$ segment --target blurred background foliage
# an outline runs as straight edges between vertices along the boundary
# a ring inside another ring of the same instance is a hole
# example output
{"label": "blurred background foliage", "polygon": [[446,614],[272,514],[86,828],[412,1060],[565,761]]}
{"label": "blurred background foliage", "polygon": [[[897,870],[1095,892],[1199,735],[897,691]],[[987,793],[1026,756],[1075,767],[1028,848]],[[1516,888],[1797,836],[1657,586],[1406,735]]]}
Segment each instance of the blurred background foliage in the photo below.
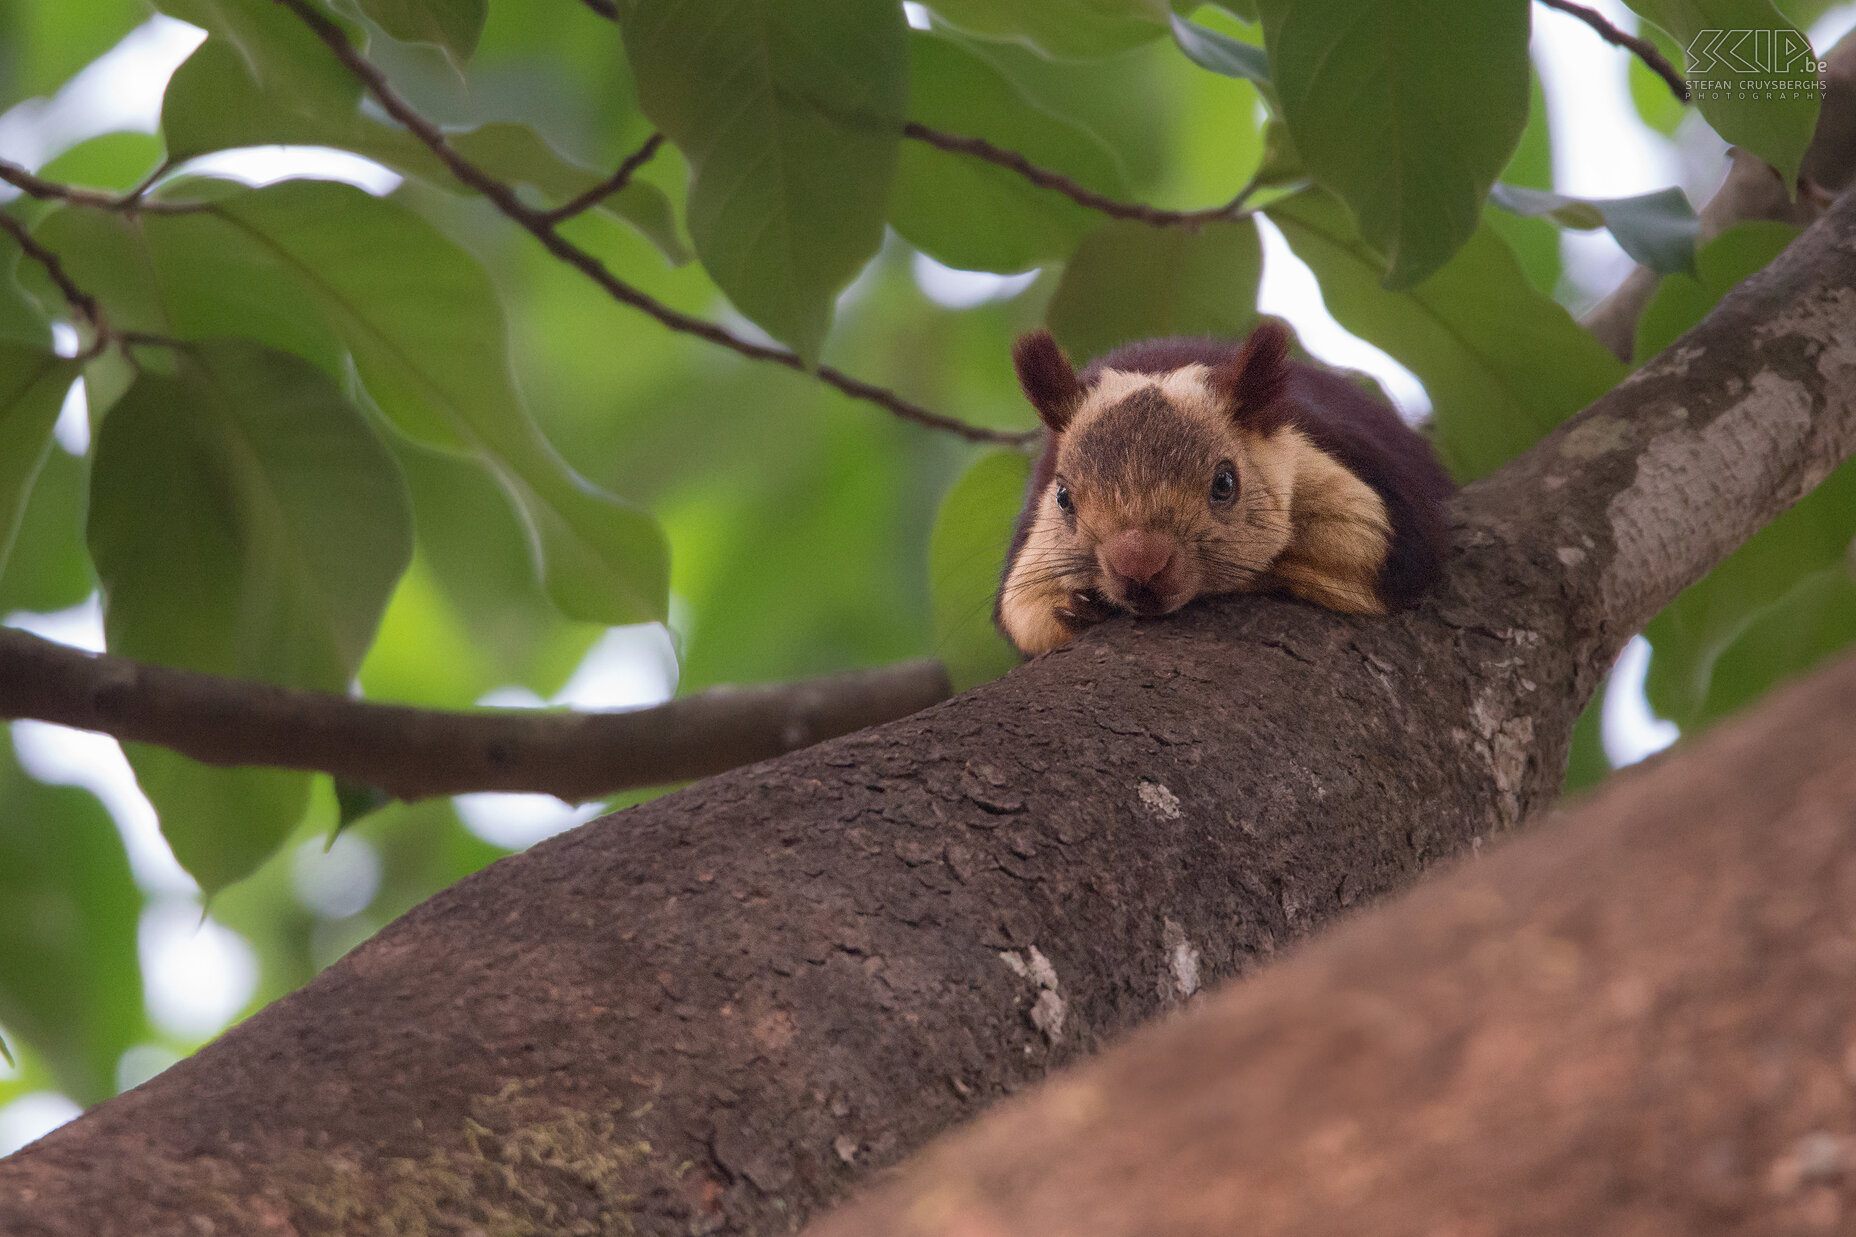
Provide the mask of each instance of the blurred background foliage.
{"label": "blurred background foliage", "polygon": [[[282,4],[260,0],[0,0],[0,159],[62,185],[205,207],[182,215],[110,210],[0,190],[0,207],[102,302],[111,326],[193,341],[186,348],[115,342],[78,362],[96,334],[40,263],[0,230],[0,616],[45,634],[194,668],[450,709],[486,702],[631,706],[725,682],[780,680],[931,654],[965,687],[1015,663],[990,626],[990,597],[1028,470],[1026,456],[921,428],[790,369],[746,359],[623,306],[453,179]],[[1778,166],[1796,166],[1815,108],[1687,110],[1656,77],[1585,33],[1579,54],[1629,84],[1617,123],[1671,136],[1666,178],[1623,204],[1566,194],[1567,138],[1529,61],[1530,6],[1519,0],[1224,0],[944,0],[927,8],[864,0],[601,4],[556,0],[316,0],[329,19],[466,155],[539,207],[572,198],[661,130],[671,138],[617,195],[560,225],[563,236],[661,304],[816,359],[981,427],[1021,431],[1033,423],[1009,372],[1008,340],[1045,321],[1079,360],[1129,338],[1179,331],[1242,334],[1262,308],[1291,317],[1313,354],[1367,371],[1431,430],[1461,479],[1492,470],[1629,372],[1574,322],[1638,256],[1664,271],[1634,363],[1675,338],[1796,233],[1782,224],[1744,224],[1694,251],[1692,212],[1723,172],[1724,132]],[[0,753],[0,1029],[17,1062],[0,1068],[0,1150],[158,1070],[238,1016],[288,992],[394,916],[499,856],[597,812],[504,795],[386,806],[304,774],[207,770],[166,754],[18,722]],[[1581,724],[1569,785],[1741,705],[1856,638],[1856,474],[1846,468],[1653,622],[1645,710],[1643,645]],[[985,160],[895,136],[902,121],[993,142],[1108,198],[1191,212],[1246,198],[1258,211],[1168,228],[1107,216]],[[1717,0],[1722,22],[1823,33],[1838,15],[1817,0]],[[1644,28],[1680,64],[1685,6],[1641,0]],[[1423,10],[1458,37],[1428,42],[1391,37]],[[1391,143],[1374,119],[1431,118],[1419,142]]]}

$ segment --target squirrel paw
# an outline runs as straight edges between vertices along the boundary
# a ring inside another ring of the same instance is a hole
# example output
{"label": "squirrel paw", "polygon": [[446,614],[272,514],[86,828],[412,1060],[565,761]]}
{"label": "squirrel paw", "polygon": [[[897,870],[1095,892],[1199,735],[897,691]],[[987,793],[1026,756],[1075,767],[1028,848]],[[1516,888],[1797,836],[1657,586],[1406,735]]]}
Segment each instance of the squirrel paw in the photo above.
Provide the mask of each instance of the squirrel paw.
{"label": "squirrel paw", "polygon": [[1065,602],[1054,609],[1054,614],[1058,621],[1073,634],[1084,627],[1103,621],[1115,612],[1114,607],[1097,591],[1091,589],[1071,591]]}

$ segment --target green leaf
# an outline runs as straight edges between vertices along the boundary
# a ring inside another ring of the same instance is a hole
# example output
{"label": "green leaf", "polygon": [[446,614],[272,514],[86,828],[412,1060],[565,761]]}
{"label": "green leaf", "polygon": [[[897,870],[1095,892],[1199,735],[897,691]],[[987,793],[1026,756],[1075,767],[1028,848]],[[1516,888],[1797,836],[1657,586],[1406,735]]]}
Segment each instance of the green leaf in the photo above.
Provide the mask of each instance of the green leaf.
{"label": "green leaf", "polygon": [[101,804],[86,790],[41,785],[21,771],[5,733],[0,730],[0,908],[0,1020],[49,1064],[60,1088],[83,1104],[94,1104],[114,1094],[117,1060],[146,1033],[136,931],[141,904],[118,830]]}
{"label": "green leaf", "polygon": [[[1647,126],[1666,136],[1672,136],[1683,118],[1689,114],[1687,104],[1676,96],[1666,81],[1644,63],[1639,56],[1619,51],[1629,62],[1628,78],[1631,97],[1639,116]],[[1648,39],[1660,50],[1671,65],[1680,65],[1682,61],[1681,49],[1661,30],[1651,23],[1640,23],[1639,34]]]}
{"label": "green leaf", "polygon": [[702,4],[652,0],[634,5],[623,19],[623,35],[644,111],[684,152],[693,174],[686,213],[690,233],[705,268],[740,311],[813,364],[829,328],[835,298],[879,247],[907,97],[906,27],[900,6],[856,0],[712,0]]}
{"label": "green leaf", "polygon": [[0,572],[4,570],[36,477],[52,447],[52,432],[66,395],[78,372],[76,363],[39,348],[0,340]]}
{"label": "green leaf", "polygon": [[1274,203],[1266,211],[1293,249],[1315,272],[1330,310],[1344,327],[1387,351],[1421,379],[1433,403],[1433,437],[1444,463],[1464,482],[1489,473],[1616,384],[1625,368],[1559,305],[1530,286],[1510,249],[1489,229],[1481,228],[1443,268],[1408,292],[1384,289],[1378,257],[1352,229],[1342,206],[1327,194],[1312,189]]}
{"label": "green leaf", "polygon": [[1751,221],[1738,224],[1703,245],[1696,255],[1695,274],[1665,277],[1640,316],[1633,351],[1633,363],[1639,364],[1658,353],[1695,324],[1734,286],[1771,262],[1802,230],[1796,225],[1774,221]]}
{"label": "green leaf", "polygon": [[1629,256],[1660,274],[1695,271],[1695,236],[1699,222],[1683,191],[1673,187],[1645,194],[1615,199],[1583,199],[1515,185],[1497,184],[1491,192],[1490,201],[1506,210],[1527,217],[1549,216],[1567,227],[1582,229],[1606,227]]}
{"label": "green leaf", "polygon": [[[914,140],[903,143],[888,211],[890,222],[904,238],[942,263],[958,269],[1015,272],[1068,256],[1101,216],[1053,190],[1039,188],[1016,173],[968,155],[951,153]],[[1125,197],[1129,189],[1112,153],[1088,130],[1035,106],[993,65],[951,39],[918,31],[909,36],[910,120],[953,135],[984,138],[1110,197]]]}
{"label": "green leaf", "polygon": [[39,175],[54,182],[125,191],[137,185],[162,162],[163,148],[160,137],[142,132],[117,131],[86,140],[66,151],[40,169]]}
{"label": "green leaf", "polygon": [[[353,111],[360,97],[361,84],[302,21],[275,0],[156,0],[157,9],[210,32],[236,51],[253,81],[302,115],[338,117]],[[348,25],[333,14],[324,14],[346,30]],[[170,134],[169,153],[179,156]]]}
{"label": "green leaf", "polygon": [[314,297],[351,351],[367,390],[387,416],[412,439],[441,448],[477,453],[494,466],[531,527],[548,595],[569,617],[611,624],[663,619],[667,600],[667,551],[662,532],[651,516],[585,482],[561,460],[525,410],[510,371],[506,330],[495,287],[479,264],[420,217],[394,201],[373,198],[349,186],[302,180],[230,197],[216,204],[212,212],[260,245]]}
{"label": "green leaf", "polygon": [[1767,0],[1625,0],[1633,10],[1668,33],[1683,49],[1692,102],[1725,141],[1750,151],[1777,169],[1787,185],[1794,185],[1804,153],[1813,136],[1820,105],[1817,89],[1771,90],[1762,84],[1773,79],[1817,81],[1816,58],[1805,36]]}
{"label": "green leaf", "polygon": [[1045,56],[1058,59],[1091,59],[1112,55],[1165,36],[1168,6],[1153,0],[938,0],[929,7],[956,29],[981,37],[1022,43]]}
{"label": "green leaf", "polygon": [[980,457],[952,487],[940,505],[931,536],[929,556],[936,653],[947,666],[956,692],[1005,674],[1022,660],[991,620],[1016,517],[1023,506],[1032,460],[1019,451],[997,451]]}
{"label": "green leaf", "polygon": [[96,588],[95,576],[84,540],[83,530],[88,468],[85,461],[53,446],[38,473],[18,526],[12,550],[0,572],[0,615],[15,610],[50,612],[69,608],[86,600]]}
{"label": "green leaf", "polygon": [[1066,267],[1046,314],[1055,336],[1079,363],[1129,341],[1174,334],[1245,335],[1256,319],[1256,292],[1261,273],[1261,248],[1254,222],[1244,219],[1204,225],[1197,229],[1157,229],[1126,220],[1108,224],[1086,238]]}
{"label": "green leaf", "polygon": [[[144,374],[104,419],[96,443],[88,538],[104,591],[106,640],[110,651],[141,660],[291,687],[344,693],[372,640],[384,606],[411,553],[410,513],[403,478],[365,420],[323,373],[298,358],[232,339],[192,345],[182,356],[178,378]],[[161,749],[130,743],[125,749],[176,856],[210,894],[250,872],[288,835],[307,805],[310,775],[280,770],[210,768]]]}
{"label": "green leaf", "polygon": [[1315,179],[1347,203],[1365,240],[1387,259],[1387,287],[1408,288],[1442,266],[1476,231],[1486,192],[1512,154],[1524,128],[1528,98],[1528,6],[1525,0],[1259,0],[1274,86],[1296,150]]}
{"label": "green leaf", "polygon": [[[147,18],[147,9],[142,0],[62,0],[58,3],[0,3],[0,112],[22,98],[52,94],[82,68],[106,52]],[[9,78],[7,65],[14,69]]]}
{"label": "green leaf", "polygon": [[393,38],[403,42],[426,43],[441,47],[456,64],[464,64],[474,55],[487,13],[487,0],[358,0],[361,10]]}
{"label": "green leaf", "polygon": [[1203,68],[1228,76],[1244,79],[1264,88],[1271,86],[1268,56],[1265,50],[1174,15],[1169,15],[1170,25],[1176,42],[1187,57]]}
{"label": "green leaf", "polygon": [[361,91],[359,83],[318,41],[300,51],[305,60],[292,77],[261,77],[250,61],[227,37],[209,37],[175,71],[163,96],[161,124],[170,156],[179,161],[214,151],[261,145],[353,145],[352,138],[370,127],[392,133],[397,131],[363,120],[357,112]]}

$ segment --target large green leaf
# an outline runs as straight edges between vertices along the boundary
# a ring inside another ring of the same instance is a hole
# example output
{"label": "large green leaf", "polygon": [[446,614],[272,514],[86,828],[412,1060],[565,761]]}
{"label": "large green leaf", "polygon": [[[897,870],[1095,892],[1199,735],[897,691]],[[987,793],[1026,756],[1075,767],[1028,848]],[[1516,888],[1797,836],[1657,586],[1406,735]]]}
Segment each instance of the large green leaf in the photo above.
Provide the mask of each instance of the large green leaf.
{"label": "large green leaf", "polygon": [[[360,98],[361,83],[331,55],[330,51],[304,22],[275,0],[156,0],[157,9],[201,28],[225,41],[238,53],[253,80],[303,114],[332,117],[351,113]],[[346,24],[332,14],[325,14],[345,28]]]}
{"label": "large green leaf", "polygon": [[34,482],[52,446],[52,433],[66,394],[77,375],[76,363],[39,348],[0,340],[0,573],[4,570]]}
{"label": "large green leaf", "polygon": [[[1017,272],[1067,255],[1103,217],[1053,190],[1039,188],[1016,173],[971,156],[946,152],[918,140],[903,143],[889,206],[889,220],[903,237],[944,264],[960,269]],[[910,119],[933,129],[961,136],[981,137],[1107,196],[1125,197],[1129,189],[1112,153],[1090,132],[1033,104],[994,66],[959,44],[938,34],[915,32],[909,37]]]}
{"label": "large green leaf", "polygon": [[1373,250],[1354,232],[1343,208],[1329,195],[1313,189],[1273,203],[1266,211],[1296,253],[1315,271],[1330,311],[1345,328],[1379,346],[1413,371],[1423,383],[1433,404],[1433,438],[1444,461],[1462,481],[1493,471],[1616,384],[1625,368],[1560,306],[1530,285],[1510,250],[1485,226],[1441,270],[1408,291],[1390,291],[1381,285],[1382,266]]}
{"label": "large green leaf", "polygon": [[0,730],[0,909],[0,1020],[49,1064],[61,1089],[83,1104],[96,1104],[114,1093],[118,1058],[146,1032],[137,948],[137,926],[141,903],[117,829],[101,804],[88,791],[41,785],[21,771],[4,728]]}
{"label": "large green leaf", "polygon": [[[298,358],[233,339],[194,344],[182,355],[178,378],[144,374],[104,419],[96,444],[87,539],[105,592],[105,631],[110,651],[141,660],[293,687],[345,692],[370,643],[390,593],[411,555],[411,526],[404,480],[363,417],[322,372]],[[126,750],[177,857],[209,893],[248,873],[286,837],[306,806],[310,775],[277,770],[208,768],[164,750],[132,744]]]}
{"label": "large green leaf", "polygon": [[1639,364],[1661,351],[1701,319],[1728,290],[1772,261],[1800,232],[1798,225],[1774,221],[1750,221],[1735,225],[1697,250],[1694,274],[1673,275],[1662,279],[1639,319],[1634,346],[1634,362]]}
{"label": "large green leaf", "polygon": [[879,247],[907,98],[906,26],[900,6],[857,0],[713,0],[699,5],[672,0],[640,0],[623,18],[626,48],[644,110],[683,151],[694,174],[686,210],[690,233],[705,268],[739,310],[812,363],[829,328],[835,297]]}
{"label": "large green leaf", "polygon": [[406,42],[430,43],[440,47],[459,64],[468,61],[475,52],[487,14],[488,0],[358,0],[361,10],[393,38]]}
{"label": "large green leaf", "polygon": [[418,215],[390,200],[372,198],[353,187],[319,182],[290,182],[221,200],[212,212],[260,245],[314,297],[351,351],[369,394],[403,432],[427,445],[478,452],[495,467],[530,525],[549,596],[570,617],[607,624],[664,618],[667,596],[667,550],[661,530],[651,516],[591,486],[560,459],[523,407],[510,370],[505,326],[496,290],[480,265]]}
{"label": "large green leaf", "polygon": [[1021,452],[999,451],[980,457],[948,492],[939,509],[931,537],[929,557],[936,654],[947,665],[954,689],[960,691],[1003,674],[1021,661],[1018,654],[997,630],[991,616],[1016,518],[1023,505],[1032,461]]}
{"label": "large green leaf", "polygon": [[1692,101],[1723,139],[1756,155],[1776,168],[1789,186],[1794,181],[1815,129],[1820,102],[1816,88],[1773,90],[1766,84],[1774,80],[1816,81],[1815,57],[1806,38],[1769,0],[1625,0],[1633,10],[1668,33],[1683,50]]}
{"label": "large green leaf", "polygon": [[1158,229],[1127,221],[1108,224],[1086,238],[1066,267],[1046,314],[1053,333],[1079,363],[1129,341],[1174,334],[1238,337],[1246,334],[1256,318],[1256,295],[1261,272],[1261,251],[1255,223],[1243,219],[1210,224],[1194,229]]}
{"label": "large green leaf", "polygon": [[1529,76],[1527,0],[1260,0],[1272,79],[1295,148],[1314,179],[1342,198],[1357,220],[1359,232],[1387,261],[1386,286],[1407,288],[1442,266],[1476,231],[1485,194],[1516,147],[1526,121]]}
{"label": "large green leaf", "polygon": [[982,37],[1019,42],[1053,59],[1105,57],[1167,35],[1168,6],[1161,0],[935,0],[931,8],[955,28]]}

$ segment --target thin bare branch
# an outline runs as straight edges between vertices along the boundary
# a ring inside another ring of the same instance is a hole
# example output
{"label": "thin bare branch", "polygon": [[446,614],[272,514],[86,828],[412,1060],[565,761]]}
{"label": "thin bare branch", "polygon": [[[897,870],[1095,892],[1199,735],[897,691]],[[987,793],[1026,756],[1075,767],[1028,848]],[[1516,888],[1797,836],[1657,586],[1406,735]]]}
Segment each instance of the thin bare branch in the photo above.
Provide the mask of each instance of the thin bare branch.
{"label": "thin bare branch", "polygon": [[550,225],[556,225],[596,206],[625,187],[637,169],[653,157],[664,141],[662,132],[654,132],[639,149],[622,161],[611,176],[560,206],[544,213],[543,217]]}
{"label": "thin bare branch", "polygon": [[946,672],[937,661],[921,661],[752,689],[718,688],[647,709],[613,713],[578,713],[519,709],[452,712],[362,701],[150,665],[55,644],[18,629],[0,628],[0,717],[37,719],[163,746],[212,765],[260,765],[327,772],[407,800],[478,791],[540,792],[577,802],[625,789],[707,776],[918,711],[950,695]]}
{"label": "thin bare branch", "polygon": [[94,336],[93,343],[79,359],[88,360],[108,346],[111,335],[106,316],[96,298],[78,286],[68,273],[58,255],[39,244],[23,223],[9,215],[0,212],[0,229],[11,236],[26,256],[42,267],[68,303],[91,328]]}
{"label": "thin bare branch", "polygon": [[815,374],[818,379],[848,395],[876,405],[905,420],[976,442],[1024,448],[1036,438],[1038,431],[1012,432],[978,426],[929,410],[887,390],[822,364],[809,372],[802,358],[787,349],[762,345],[740,337],[714,323],[677,311],[618,278],[599,258],[559,235],[548,213],[525,205],[512,187],[487,173],[453,148],[441,131],[398,94],[378,68],[350,43],[339,27],[306,0],[275,0],[294,13],[372,93],[383,109],[433,152],[458,181],[481,193],[498,211],[533,235],[550,253],[593,280],[613,298],[644,313],[671,330],[700,337],[745,357]]}
{"label": "thin bare branch", "polygon": [[1650,40],[1621,31],[1595,10],[1568,0],[1538,0],[1545,6],[1568,14],[1582,21],[1612,45],[1628,49],[1640,58],[1643,63],[1665,81],[1678,100],[1687,103],[1690,97],[1688,84],[1682,75]]}
{"label": "thin bare branch", "polygon": [[948,152],[972,156],[1008,169],[1036,185],[1059,192],[1079,204],[1114,218],[1135,221],[1156,227],[1191,226],[1241,217],[1248,188],[1230,202],[1217,207],[1188,211],[1171,210],[1116,200],[1088,189],[1067,176],[1036,165],[1020,153],[996,145],[984,139],[950,134],[910,121],[903,128],[904,136]]}
{"label": "thin bare branch", "polygon": [[116,195],[46,180],[9,161],[0,160],[0,181],[12,185],[27,196],[40,200],[61,202],[109,211],[160,214],[197,213],[207,208],[202,204],[153,202],[145,200],[146,185],[127,195]]}

